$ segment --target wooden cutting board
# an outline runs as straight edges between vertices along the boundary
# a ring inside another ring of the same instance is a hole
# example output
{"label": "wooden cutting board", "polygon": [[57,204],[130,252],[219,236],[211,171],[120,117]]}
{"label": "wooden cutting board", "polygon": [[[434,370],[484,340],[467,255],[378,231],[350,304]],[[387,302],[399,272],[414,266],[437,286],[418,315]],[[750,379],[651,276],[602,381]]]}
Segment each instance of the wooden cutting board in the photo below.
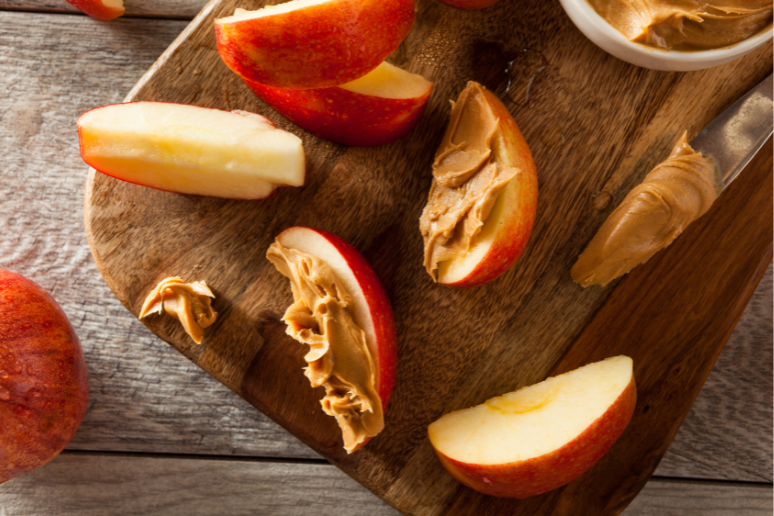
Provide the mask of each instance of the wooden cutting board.
{"label": "wooden cutting board", "polygon": [[[419,0],[415,28],[392,57],[393,62],[436,83],[422,122],[413,133],[395,144],[374,148],[352,148],[321,140],[294,126],[257,99],[218,58],[213,29],[214,18],[232,14],[234,7],[259,8],[267,1],[212,0],[128,95],[130,100],[159,100],[257,112],[303,138],[307,156],[307,184],[302,188],[283,188],[262,201],[238,201],[179,195],[125,183],[91,171],[86,186],[85,223],[94,259],[110,288],[133,314],[138,314],[145,295],[162,278],[176,275],[188,280],[206,280],[217,296],[214,306],[221,315],[201,346],[196,346],[170,318],[152,317],[143,321],[156,334],[397,509],[409,515],[618,514],[642,488],[669,445],[772,256],[772,149],[770,143],[713,207],[671,246],[616,285],[583,290],[571,281],[568,269],[607,215],[656,163],[664,159],[684,128],[693,137],[732,102],[771,71],[772,44],[728,65],[694,73],[656,72],[628,65],[599,50],[572,25],[557,2],[502,0],[490,9],[466,12],[447,7],[434,0]],[[594,468],[568,487],[523,501],[486,497],[461,486],[441,469],[426,438],[426,426],[441,415],[617,353],[633,356],[639,395],[635,416],[620,440]],[[342,451],[338,425],[319,408],[322,389],[312,390],[302,372],[304,349],[287,335],[280,318],[292,299],[288,283],[265,259],[266,248],[283,229],[296,225],[314,226],[342,235],[363,253],[383,281],[393,305],[400,340],[397,380],[383,433],[351,457]],[[423,269],[418,220],[431,183],[430,165],[448,118],[449,106],[470,79],[480,82],[503,98],[532,149],[539,176],[538,214],[529,247],[513,268],[493,284],[470,290],[454,290],[433,284]]]}

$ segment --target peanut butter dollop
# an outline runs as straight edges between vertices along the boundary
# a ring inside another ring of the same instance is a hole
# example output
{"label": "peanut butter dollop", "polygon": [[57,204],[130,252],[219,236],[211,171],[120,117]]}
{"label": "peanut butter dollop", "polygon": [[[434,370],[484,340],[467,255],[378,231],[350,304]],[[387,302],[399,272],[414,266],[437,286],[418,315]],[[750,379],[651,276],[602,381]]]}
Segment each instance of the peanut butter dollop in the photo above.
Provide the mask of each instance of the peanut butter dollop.
{"label": "peanut butter dollop", "polygon": [[163,309],[167,314],[176,318],[181,322],[187,334],[198,344],[202,343],[203,335],[203,330],[213,324],[218,316],[211,306],[211,299],[215,297],[204,281],[189,283],[185,283],[180,277],[170,277],[163,280],[149,293],[144,302],[139,317],[141,319],[153,313],[161,314]]}
{"label": "peanut butter dollop", "polygon": [[652,257],[657,252],[670,244],[692,222],[707,212],[716,198],[720,187],[720,172],[714,159],[695,152],[690,146],[684,133],[666,160],[655,167],[640,184],[629,193],[603,224],[571,269],[572,278],[584,288],[593,284],[604,285]]}
{"label": "peanut butter dollop", "polygon": [[286,248],[276,241],[268,248],[267,257],[281,274],[290,279],[294,302],[287,310],[283,318],[287,325],[287,333],[300,343],[309,345],[310,349],[304,358],[308,365],[304,372],[313,387],[324,386],[326,393],[321,403],[325,413],[336,418],[342,432],[345,450],[349,453],[355,451],[366,438],[376,436],[385,427],[381,400],[376,391],[375,363],[367,344],[365,332],[356,324],[351,311],[352,299],[329,265],[315,256],[295,249]]}
{"label": "peanut butter dollop", "polygon": [[464,256],[470,250],[473,239],[478,234],[491,211],[499,194],[509,181],[519,173],[519,168],[504,166],[497,161],[492,149],[492,140],[498,129],[499,122],[484,97],[483,86],[470,81],[456,102],[452,102],[450,121],[433,163],[433,180],[428,200],[420,219],[420,228],[424,241],[424,265],[428,273],[436,280],[436,270],[441,262]]}
{"label": "peanut butter dollop", "polygon": [[654,47],[677,50],[703,50],[723,47],[735,44],[763,30],[772,23],[772,0],[587,0],[594,9],[629,40]]}

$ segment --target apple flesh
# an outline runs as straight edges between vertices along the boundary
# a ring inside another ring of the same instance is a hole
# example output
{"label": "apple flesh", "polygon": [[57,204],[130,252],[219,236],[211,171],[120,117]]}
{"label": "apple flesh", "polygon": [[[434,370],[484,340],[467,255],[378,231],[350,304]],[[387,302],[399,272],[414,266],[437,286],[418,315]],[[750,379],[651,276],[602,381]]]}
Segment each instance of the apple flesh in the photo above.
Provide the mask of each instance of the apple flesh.
{"label": "apple flesh", "polygon": [[398,47],[413,25],[415,13],[415,0],[297,0],[255,11],[236,10],[233,16],[214,20],[218,51],[226,65],[244,79],[274,87],[295,89],[322,88],[344,84],[362,76],[377,66]]}
{"label": "apple flesh", "polygon": [[86,365],[79,341],[66,316],[53,298],[36,283],[20,275],[0,269],[0,483],[45,464],[59,454],[72,439],[86,412],[89,391]]}
{"label": "apple flesh", "polygon": [[339,236],[322,230],[306,227],[296,226],[283,231],[277,238],[280,244],[287,248],[294,249],[313,255],[328,264],[353,299],[352,314],[354,321],[365,333],[367,345],[375,362],[376,376],[375,388],[381,400],[383,410],[385,413],[394,387],[398,356],[397,351],[397,338],[391,306],[386,293],[376,274],[362,255],[353,247]]}
{"label": "apple flesh", "polygon": [[339,86],[317,89],[298,90],[275,88],[245,79],[245,83],[259,97],[296,125],[322,138],[352,146],[375,146],[391,143],[405,136],[418,124],[431,93],[433,84],[419,75],[407,72],[386,62],[382,62],[378,67],[359,79]]}
{"label": "apple flesh", "polygon": [[240,199],[258,199],[266,197],[279,185],[302,186],[305,178],[305,159],[301,138],[276,128],[267,118],[247,112],[229,112],[187,105],[156,102],[137,102],[105,106],[88,111],[79,118],[78,127],[81,155],[84,161],[96,170],[122,180],[162,190],[180,193]]}
{"label": "apple flesh", "polygon": [[427,427],[430,441],[443,467],[456,479],[468,487],[492,496],[523,498],[543,493],[569,483],[595,464],[621,435],[632,416],[636,402],[636,391],[631,358],[619,356],[585,366],[565,374],[550,378],[540,383],[488,400],[481,405],[447,414]]}
{"label": "apple flesh", "polygon": [[470,250],[463,256],[439,263],[437,282],[444,285],[458,287],[475,287],[491,282],[507,271],[520,256],[528,242],[536,215],[538,194],[537,171],[528,145],[509,111],[491,91],[483,90],[488,107],[499,120],[499,126],[492,140],[492,157],[503,166],[517,167],[521,172],[510,180],[498,197],[480,232],[472,241]]}
{"label": "apple flesh", "polygon": [[72,5],[84,13],[95,19],[106,22],[123,15],[125,11],[124,8],[123,0],[66,0]]}

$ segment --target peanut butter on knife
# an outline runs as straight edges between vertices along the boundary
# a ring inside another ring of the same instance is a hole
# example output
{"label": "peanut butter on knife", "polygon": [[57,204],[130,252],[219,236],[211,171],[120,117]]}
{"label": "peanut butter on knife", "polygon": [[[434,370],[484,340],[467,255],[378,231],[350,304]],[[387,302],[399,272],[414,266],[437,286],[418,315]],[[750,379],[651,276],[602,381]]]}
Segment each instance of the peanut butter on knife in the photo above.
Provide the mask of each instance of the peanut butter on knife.
{"label": "peanut butter on knife", "polygon": [[640,184],[629,193],[603,224],[571,269],[571,274],[574,281],[584,287],[596,284],[604,286],[611,281],[627,273],[636,266],[646,261],[660,250],[668,246],[692,222],[708,211],[720,191],[720,172],[714,159],[695,152],[687,142],[686,134],[684,133],[667,159],[655,167]]}

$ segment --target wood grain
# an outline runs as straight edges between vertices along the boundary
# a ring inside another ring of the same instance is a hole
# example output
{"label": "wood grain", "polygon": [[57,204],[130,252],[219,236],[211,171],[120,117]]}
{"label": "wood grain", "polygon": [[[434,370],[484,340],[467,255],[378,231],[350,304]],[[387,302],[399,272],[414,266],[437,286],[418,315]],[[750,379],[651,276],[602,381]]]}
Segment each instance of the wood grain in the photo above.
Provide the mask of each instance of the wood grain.
{"label": "wood grain", "polygon": [[[586,514],[601,514],[593,509],[615,512],[624,508],[647,482],[644,465],[659,463],[711,369],[696,367],[697,363],[714,363],[772,258],[772,234],[774,230],[774,212],[770,198],[774,185],[772,178],[772,142],[771,137],[740,179],[730,186],[715,203],[708,214],[688,228],[681,239],[626,277],[555,368],[554,373],[569,371],[585,363],[625,352],[634,359],[638,391],[638,404],[631,422],[622,438],[594,468],[608,472],[607,486],[592,483],[592,475],[587,476],[568,487],[564,499],[584,499],[590,507]],[[592,485],[596,499],[591,504],[587,495]],[[656,338],[643,337],[643,330]],[[623,307],[638,307],[628,313]],[[652,278],[663,280],[654,285]]]}
{"label": "wood grain", "polygon": [[150,20],[116,20],[107,25],[84,17],[0,12],[0,91],[0,153],[3,157],[0,185],[0,267],[23,273],[51,292],[71,320],[84,347],[90,379],[91,400],[89,410],[71,446],[78,449],[312,458],[318,455],[159,340],[122,307],[104,283],[91,258],[82,221],[83,191],[87,170],[79,154],[76,124],[77,116],[96,106],[119,102],[185,26],[185,22]]}
{"label": "wood grain", "polygon": [[644,488],[640,494],[624,512],[624,516],[749,516],[771,514],[773,508],[771,485],[759,484],[733,484],[727,483],[654,480]]}
{"label": "wood grain", "polygon": [[[764,421],[772,419],[772,353],[764,343],[772,339],[772,307],[774,296],[772,289],[772,267],[770,266],[742,316],[668,451],[654,474],[661,476],[772,482],[772,430]],[[723,421],[739,421],[737,425],[727,428]],[[723,453],[729,449],[735,449],[735,453]]]}
{"label": "wood grain", "polygon": [[[124,3],[126,12],[124,17],[142,17],[169,18],[190,20],[197,14],[206,3],[206,0],[125,0]],[[67,13],[80,14],[78,10],[64,0],[0,0],[0,10],[15,10],[33,12]]]}
{"label": "wood grain", "polygon": [[[0,513],[9,516],[92,516],[108,514],[119,516],[190,516],[220,514],[240,515],[303,516],[395,516],[397,512],[369,493],[335,467],[322,463],[255,461],[81,453],[75,454],[66,452],[48,465],[0,486]],[[771,485],[652,480],[625,512],[624,516],[770,516],[772,509]]]}
{"label": "wood grain", "polygon": [[[0,46],[8,51],[0,54],[0,102],[0,152],[4,159],[0,178],[0,267],[20,271],[52,291],[74,324],[86,351],[91,381],[92,405],[71,447],[84,450],[113,450],[143,452],[279,457],[316,457],[316,454],[154,336],[118,303],[99,275],[89,256],[80,210],[86,169],[78,154],[75,120],[79,114],[95,106],[119,101],[186,24],[177,21],[117,20],[107,25],[82,17],[0,12]],[[660,475],[754,481],[771,468],[771,400],[771,368],[763,358],[771,359],[771,267],[693,407],[656,473]],[[647,494],[650,483],[634,502],[632,508]],[[17,516],[6,503],[10,516]],[[39,66],[40,61],[56,65]],[[700,506],[701,498],[691,497]]]}
{"label": "wood grain", "polygon": [[[774,213],[769,199],[774,185],[772,181],[772,142],[770,138],[755,160],[715,203],[707,215],[694,223],[669,247],[625,277],[552,371],[552,375],[569,371],[588,363],[621,354],[632,356],[638,395],[637,407],[629,425],[620,439],[590,471],[565,487],[525,501],[514,514],[555,514],[578,515],[618,514],[628,505],[647,482],[690,408],[710,369],[697,364],[713,364],[771,260]],[[449,513],[501,514],[511,506],[505,501],[485,498],[468,490],[459,490]]]}
{"label": "wood grain", "polygon": [[[425,426],[441,414],[545,378],[611,289],[578,289],[566,275],[571,262],[608,213],[591,208],[593,195],[601,190],[610,193],[613,207],[666,153],[684,127],[693,135],[745,90],[762,78],[770,68],[771,45],[729,65],[691,74],[667,74],[633,68],[602,53],[573,28],[555,5],[521,4],[518,14],[505,1],[488,10],[462,14],[433,2],[420,2],[417,30],[410,35],[401,53],[404,66],[437,82],[421,126],[400,143],[373,149],[346,149],[297,130],[258,101],[220,61],[215,48],[211,20],[233,10],[234,1],[212,1],[129,94],[132,100],[162,100],[260,112],[282,127],[302,134],[308,158],[308,184],[302,189],[285,189],[259,203],[188,197],[150,190],[90,173],[86,195],[86,229],[97,265],[119,300],[136,315],[146,292],[162,277],[176,274],[188,279],[206,279],[214,288],[221,317],[202,346],[193,346],[174,322],[156,318],[145,323],[159,336],[402,512],[437,515],[449,510],[495,514],[505,509],[565,513],[573,494],[544,506],[542,500],[522,503],[485,500],[460,488],[435,462],[425,436]],[[284,280],[260,258],[278,231],[292,225],[314,225],[339,234],[362,250],[384,282],[393,302],[401,344],[397,386],[384,433],[353,457],[344,455],[335,423],[323,414],[299,374],[303,351],[285,336],[279,317],[291,300]],[[430,285],[419,267],[421,250],[415,224],[429,184],[428,166],[446,120],[447,104],[470,78],[479,80],[510,101],[510,108],[530,143],[538,165],[541,194],[533,240],[518,265],[497,282],[475,291],[452,291]],[[725,314],[722,306],[704,302],[697,307],[697,321],[718,318],[723,334],[706,342],[699,360],[686,365],[686,386],[653,415],[665,431],[646,434],[645,446],[624,439],[622,446],[647,452],[666,449],[764,269],[771,254],[756,247],[751,261],[730,269],[746,281],[730,300],[737,312]],[[584,477],[586,489],[597,491],[585,508],[595,514],[619,512],[644,483],[658,462],[633,452],[625,477],[604,471]],[[756,219],[755,238],[770,242],[770,226]],[[595,344],[584,342],[569,349],[581,356]],[[641,403],[657,402],[666,392],[656,390]],[[522,96],[521,83],[531,79],[530,97]],[[770,192],[765,192],[756,206],[770,205]],[[649,345],[655,348],[670,348],[656,337]],[[721,290],[699,289],[713,299]],[[646,354],[652,368],[662,361]],[[543,19],[546,27],[523,22]],[[600,507],[604,494],[616,495]],[[531,68],[537,58],[544,71]],[[702,254],[686,257],[689,264]]]}
{"label": "wood grain", "polygon": [[8,516],[46,516],[137,515],[187,516],[227,514],[231,516],[245,515],[282,516],[394,516],[396,512],[334,467],[321,461],[310,463],[297,462],[241,461],[218,459],[128,456],[92,454],[69,454],[65,453],[44,467],[0,485],[0,515],[4,506]]}

